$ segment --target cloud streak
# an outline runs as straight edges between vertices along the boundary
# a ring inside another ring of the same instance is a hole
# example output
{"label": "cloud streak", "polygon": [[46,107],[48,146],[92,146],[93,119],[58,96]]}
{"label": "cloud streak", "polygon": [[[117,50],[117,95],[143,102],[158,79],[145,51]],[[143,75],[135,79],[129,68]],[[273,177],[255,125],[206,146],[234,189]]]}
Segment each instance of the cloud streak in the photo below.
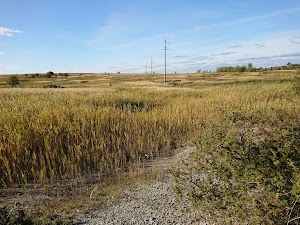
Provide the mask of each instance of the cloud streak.
{"label": "cloud streak", "polygon": [[266,46],[264,43],[258,43],[253,45],[256,47],[259,48],[267,47]]}
{"label": "cloud streak", "polygon": [[285,58],[300,57],[300,52],[295,52],[297,53],[286,54],[274,55],[266,56],[250,57],[241,58],[238,60],[245,61],[254,61],[265,60]]}
{"label": "cloud streak", "polygon": [[6,64],[0,64],[0,68],[5,69],[9,69],[7,70],[19,68],[19,66],[14,66]]}
{"label": "cloud streak", "polygon": [[212,56],[225,56],[235,54],[239,52],[220,52],[222,53],[212,54],[210,55]]}
{"label": "cloud streak", "polygon": [[23,33],[23,31],[15,29],[13,29],[5,27],[0,27],[0,36],[12,36],[14,32],[15,33]]}
{"label": "cloud streak", "polygon": [[240,18],[223,22],[206,25],[200,28],[204,29],[219,27],[224,27],[236,25],[243,24],[247,23],[261,20],[273,17],[291,13],[300,11],[300,7],[296,7],[298,8],[294,8],[278,11],[266,14],[259,15],[250,17]]}
{"label": "cloud streak", "polygon": [[293,44],[300,44],[300,37],[294,37],[290,39],[290,43]]}
{"label": "cloud streak", "polygon": [[244,46],[242,45],[233,45],[229,46],[229,48],[240,48]]}

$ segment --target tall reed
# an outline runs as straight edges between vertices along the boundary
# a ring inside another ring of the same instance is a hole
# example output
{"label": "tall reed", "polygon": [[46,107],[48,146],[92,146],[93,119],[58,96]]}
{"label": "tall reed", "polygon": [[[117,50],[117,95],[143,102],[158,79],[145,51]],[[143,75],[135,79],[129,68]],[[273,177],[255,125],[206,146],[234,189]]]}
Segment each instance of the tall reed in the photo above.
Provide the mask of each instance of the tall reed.
{"label": "tall reed", "polygon": [[94,172],[111,173],[120,169],[125,170],[134,162],[140,161],[146,153],[150,157],[172,154],[172,150],[180,144],[191,140],[197,135],[199,124],[204,120],[211,119],[215,117],[219,111],[251,110],[255,108],[267,108],[271,110],[274,107],[296,112],[300,108],[294,103],[300,101],[292,96],[292,85],[288,82],[275,83],[264,84],[247,83],[232,85],[211,86],[207,89],[161,90],[129,89],[119,89],[115,91],[104,92],[95,90],[44,90],[12,89],[0,90],[0,181],[4,186],[18,183],[55,181],[59,179],[66,179]]}

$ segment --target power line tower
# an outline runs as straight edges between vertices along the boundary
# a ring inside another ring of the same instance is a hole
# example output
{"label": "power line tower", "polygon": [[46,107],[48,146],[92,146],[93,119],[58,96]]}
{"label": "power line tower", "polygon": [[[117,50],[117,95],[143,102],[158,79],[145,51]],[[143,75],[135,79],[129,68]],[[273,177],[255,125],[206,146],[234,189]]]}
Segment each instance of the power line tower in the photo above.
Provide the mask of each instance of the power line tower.
{"label": "power line tower", "polygon": [[146,62],[145,71],[146,75],[148,72],[148,66]]}
{"label": "power line tower", "polygon": [[165,51],[165,65],[164,80],[164,84],[166,84],[166,80],[167,66],[167,54],[166,54],[168,50],[172,50],[167,48],[167,44],[171,44],[168,42],[167,41],[165,38],[165,45],[163,50]]}
{"label": "power line tower", "polygon": [[152,60],[152,56],[151,58],[151,74],[153,74],[152,69],[152,62],[153,64]]}

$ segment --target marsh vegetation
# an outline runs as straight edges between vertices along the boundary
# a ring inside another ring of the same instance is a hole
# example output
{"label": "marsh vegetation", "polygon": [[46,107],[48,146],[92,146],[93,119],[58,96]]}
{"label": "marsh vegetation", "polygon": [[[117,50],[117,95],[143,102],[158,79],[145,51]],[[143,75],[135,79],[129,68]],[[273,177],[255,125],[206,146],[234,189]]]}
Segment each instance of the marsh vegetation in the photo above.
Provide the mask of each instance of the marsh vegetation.
{"label": "marsh vegetation", "polygon": [[[206,202],[207,209],[218,207],[216,215],[224,211],[230,220],[224,222],[236,222],[241,210],[246,211],[247,218],[259,221],[258,217],[271,224],[273,218],[280,222],[286,220],[296,198],[300,195],[299,170],[299,114],[300,110],[299,81],[296,71],[269,71],[265,72],[176,74],[168,76],[168,83],[164,86],[161,75],[105,74],[69,74],[63,77],[50,77],[19,75],[19,88],[9,88],[4,76],[0,76],[0,176],[2,189],[13,187],[19,185],[38,184],[48,188],[62,181],[72,180],[96,174],[99,183],[104,183],[104,177],[113,177],[121,171],[129,173],[147,156],[153,159],[174,154],[174,149],[184,144],[196,145],[198,149],[187,170],[180,168],[175,172],[177,179],[177,192],[183,195],[187,193],[190,200],[200,207]],[[202,173],[206,173],[211,182],[205,183],[199,177]],[[43,89],[45,85],[63,86],[63,89]],[[210,188],[214,188],[221,195],[215,196]],[[270,173],[274,174],[271,181],[265,180]],[[234,192],[226,193],[229,185]],[[189,190],[192,181],[196,186]],[[242,200],[234,204],[236,199]],[[203,187],[196,182],[202,182]]]}

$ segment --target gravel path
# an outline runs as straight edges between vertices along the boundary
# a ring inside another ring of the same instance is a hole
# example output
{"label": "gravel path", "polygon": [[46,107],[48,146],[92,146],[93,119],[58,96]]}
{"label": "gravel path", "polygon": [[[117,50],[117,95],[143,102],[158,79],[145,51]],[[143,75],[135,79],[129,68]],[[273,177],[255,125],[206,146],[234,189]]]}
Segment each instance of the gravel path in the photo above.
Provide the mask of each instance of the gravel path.
{"label": "gravel path", "polygon": [[[159,181],[153,181],[149,183],[139,183],[129,190],[124,190],[120,200],[112,200],[108,202],[107,206],[101,208],[87,215],[82,215],[76,219],[75,224],[105,225],[120,224],[197,224],[201,225],[208,224],[204,216],[199,213],[194,212],[191,206],[188,202],[183,202],[179,203],[176,198],[172,189],[173,182],[170,174],[166,174],[165,180]],[[163,160],[158,161],[158,165],[164,165],[162,169],[167,170],[182,159],[188,157],[194,149],[190,147],[185,147],[180,149],[179,153],[174,157]]]}

